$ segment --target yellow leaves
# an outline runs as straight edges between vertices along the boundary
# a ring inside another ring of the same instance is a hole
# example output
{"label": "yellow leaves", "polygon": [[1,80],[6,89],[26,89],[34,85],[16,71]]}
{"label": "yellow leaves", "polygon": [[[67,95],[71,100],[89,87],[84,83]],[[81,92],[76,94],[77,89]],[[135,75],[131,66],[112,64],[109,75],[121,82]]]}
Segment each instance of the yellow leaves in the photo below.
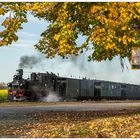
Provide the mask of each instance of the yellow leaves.
{"label": "yellow leaves", "polygon": [[100,15],[95,18],[98,20],[103,24],[107,21],[106,20],[105,16],[101,15]]}
{"label": "yellow leaves", "polygon": [[135,5],[139,7],[140,7],[140,2],[136,2]]}
{"label": "yellow leaves", "polygon": [[25,11],[29,11],[34,12],[39,15],[40,13],[41,15],[48,11],[52,9],[55,4],[56,3],[51,3],[53,4],[46,2],[40,2],[42,3],[38,2],[33,2],[35,3],[26,3],[20,6],[18,9]]}
{"label": "yellow leaves", "polygon": [[121,38],[120,36],[118,39],[118,40],[120,43],[122,39]]}
{"label": "yellow leaves", "polygon": [[106,47],[104,47],[108,50],[109,49],[114,49],[115,45],[114,43],[107,43]]}
{"label": "yellow leaves", "polygon": [[112,40],[108,37],[107,40],[109,42]]}
{"label": "yellow leaves", "polygon": [[60,37],[59,33],[58,35],[57,33],[54,37],[55,40],[58,41]]}
{"label": "yellow leaves", "polygon": [[[43,8],[48,8],[46,7],[48,3],[43,3],[45,2],[40,3],[36,2],[34,3],[32,3],[28,5],[30,8],[29,10],[37,11],[39,10],[46,10]],[[43,12],[44,11],[42,11],[42,12]]]}
{"label": "yellow leaves", "polygon": [[82,7],[81,9],[80,5],[77,5],[76,8],[80,11],[82,11]]}
{"label": "yellow leaves", "polygon": [[119,37],[118,40],[120,43],[122,41],[123,44],[126,45],[129,43],[131,43],[131,42],[135,44],[136,42],[136,38],[135,37],[131,37],[127,35],[123,35],[123,37]]}
{"label": "yellow leaves", "polygon": [[8,44],[6,40],[0,40],[0,46],[3,46]]}
{"label": "yellow leaves", "polygon": [[68,8],[67,7],[67,4],[69,3],[65,2],[62,7],[64,9]]}
{"label": "yellow leaves", "polygon": [[127,26],[123,26],[121,29],[122,31],[123,29],[123,31],[127,29]]}
{"label": "yellow leaves", "polygon": [[63,55],[64,55],[66,50],[65,51],[65,47],[60,45],[59,48],[59,53]]}
{"label": "yellow leaves", "polygon": [[[139,129],[140,125],[140,116],[139,111],[135,112],[134,110],[130,111],[126,110],[127,111],[122,111],[115,110],[113,111],[81,111],[83,112],[77,111],[66,111],[56,112],[58,111],[39,112],[35,113],[33,112],[26,114],[27,118],[32,118],[30,119],[23,119],[23,121],[15,120],[13,124],[10,123],[5,123],[2,127],[2,124],[5,122],[0,122],[1,133],[2,131],[6,136],[11,133],[14,137],[18,136],[26,138],[52,138],[56,137],[63,138],[104,138],[138,138],[140,137],[140,133]],[[9,132],[7,132],[7,127],[8,129]],[[9,127],[9,124],[11,126],[13,127]]]}
{"label": "yellow leaves", "polygon": [[123,44],[127,44],[127,36],[125,34],[122,38],[122,40]]}
{"label": "yellow leaves", "polygon": [[[112,7],[109,7],[109,18],[112,19],[116,19],[118,16],[118,12],[116,10],[116,6]],[[113,5],[113,4],[112,3],[112,5]]]}
{"label": "yellow leaves", "polygon": [[0,15],[4,15],[6,13],[6,9],[2,8],[0,8]]}
{"label": "yellow leaves", "polygon": [[130,38],[127,39],[129,43],[133,40]]}
{"label": "yellow leaves", "polygon": [[102,6],[98,6],[96,5],[95,7],[95,5],[91,7],[90,11],[92,14],[96,14],[95,13],[100,11],[102,8]]}
{"label": "yellow leaves", "polygon": [[136,39],[134,38],[130,40],[135,44],[136,43],[137,43]]}
{"label": "yellow leaves", "polygon": [[59,42],[60,46],[62,46],[66,44],[67,43],[66,40],[60,40]]}
{"label": "yellow leaves", "polygon": [[9,25],[10,21],[10,19],[5,19],[3,23],[1,24],[5,27],[7,27]]}
{"label": "yellow leaves", "polygon": [[40,3],[34,3],[32,7],[32,10],[36,10],[40,9]]}
{"label": "yellow leaves", "polygon": [[66,56],[66,54],[77,54],[77,50],[78,50],[76,47],[71,44],[68,43],[68,40],[62,39],[59,41],[59,49],[58,53],[62,56]]}
{"label": "yellow leaves", "polygon": [[71,22],[70,24],[70,22],[66,24],[61,28],[67,32],[71,32],[76,25],[78,23],[74,22],[75,23]]}
{"label": "yellow leaves", "polygon": [[[18,38],[8,35],[12,32],[16,33],[21,27],[22,23],[25,23],[27,19],[26,16],[28,11],[32,13],[36,17],[40,19],[44,19],[46,21],[50,22],[50,26],[45,30],[46,34],[42,36],[42,38],[36,46],[37,49],[49,56],[54,56],[59,53],[64,56],[75,53],[78,53],[77,49],[84,46],[76,46],[76,42],[78,38],[79,33],[89,38],[90,42],[93,46],[97,46],[101,49],[97,49],[97,53],[92,54],[99,60],[103,60],[109,56],[123,55],[127,56],[125,52],[127,52],[130,47],[130,43],[135,46],[139,42],[138,35],[139,35],[138,31],[133,28],[134,24],[137,25],[140,18],[139,14],[140,10],[139,3],[105,3],[74,3],[76,2],[70,3],[65,2],[63,3],[36,2],[34,3],[14,3],[8,4],[4,3],[3,7],[0,7],[0,15],[2,15],[6,12],[11,10],[13,15],[15,19],[12,23],[6,20],[2,24],[7,30],[1,33],[2,39],[4,39],[0,44],[1,46],[9,44],[13,42]],[[121,45],[123,48],[125,45],[125,51],[120,51]],[[110,50],[115,52],[110,55]],[[88,50],[88,43],[86,47]],[[89,42],[86,39],[85,42]]]}
{"label": "yellow leaves", "polygon": [[127,15],[124,13],[122,13],[121,16],[125,19],[127,19]]}
{"label": "yellow leaves", "polygon": [[[136,128],[140,127],[138,125],[138,121],[136,122],[133,121],[133,118],[135,118],[136,115],[133,115],[133,117],[132,116],[128,116],[120,117],[122,116],[108,118],[98,119],[95,120],[97,121],[90,121],[91,125],[90,128],[93,129],[94,132],[103,137],[117,138],[118,137],[128,138],[133,137],[135,138],[140,136],[140,133],[138,129]],[[94,124],[93,126],[92,124],[93,122]],[[97,129],[98,128],[100,128],[100,132],[99,129]],[[134,126],[136,127],[133,127]],[[95,128],[96,126],[96,129]]]}

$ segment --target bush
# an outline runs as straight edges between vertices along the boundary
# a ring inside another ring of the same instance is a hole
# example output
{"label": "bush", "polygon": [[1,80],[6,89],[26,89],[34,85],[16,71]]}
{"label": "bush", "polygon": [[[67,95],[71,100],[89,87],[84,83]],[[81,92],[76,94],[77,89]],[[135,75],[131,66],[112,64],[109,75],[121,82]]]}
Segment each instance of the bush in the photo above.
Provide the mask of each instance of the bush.
{"label": "bush", "polygon": [[0,102],[6,100],[8,96],[8,90],[6,89],[0,89]]}

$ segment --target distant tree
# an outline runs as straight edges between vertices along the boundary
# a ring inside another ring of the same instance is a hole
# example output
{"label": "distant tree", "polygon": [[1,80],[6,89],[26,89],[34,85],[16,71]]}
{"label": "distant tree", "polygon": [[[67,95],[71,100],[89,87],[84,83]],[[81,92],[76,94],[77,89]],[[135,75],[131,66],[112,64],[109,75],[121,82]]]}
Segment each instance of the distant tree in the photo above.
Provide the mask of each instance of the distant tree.
{"label": "distant tree", "polygon": [[3,82],[0,82],[0,89],[8,87],[7,86],[7,84]]}
{"label": "distant tree", "polygon": [[[18,3],[4,3],[0,2],[0,15],[4,15],[8,12],[9,17],[5,19],[2,25],[4,29],[0,34],[0,46],[8,45],[18,40],[17,31],[22,29],[22,24],[27,22],[27,12],[31,13],[36,17],[44,20],[50,23],[46,30],[41,34],[41,38],[35,46],[39,51],[43,53],[48,57],[52,58],[58,55],[63,57],[67,57],[71,55],[78,55],[88,50],[92,51],[88,59],[91,60],[95,60],[100,61],[108,59],[112,60],[113,57],[118,56],[122,58],[128,57],[130,59],[132,47],[140,47],[140,3],[128,2],[130,3],[122,2],[105,2],[107,3],[100,2],[96,3],[90,2],[56,2],[50,3],[46,2],[40,3],[24,3],[26,2]],[[78,34],[87,37],[84,43],[80,46],[75,43],[78,38]]]}

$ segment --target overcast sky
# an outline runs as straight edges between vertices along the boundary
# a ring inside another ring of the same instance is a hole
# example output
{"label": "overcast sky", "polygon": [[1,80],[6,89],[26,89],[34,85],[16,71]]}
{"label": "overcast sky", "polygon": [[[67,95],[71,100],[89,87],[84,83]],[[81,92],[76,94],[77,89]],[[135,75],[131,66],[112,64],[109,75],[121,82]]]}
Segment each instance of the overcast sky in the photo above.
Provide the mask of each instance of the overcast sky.
{"label": "overcast sky", "polygon": [[[20,57],[27,55],[28,56],[32,56],[32,55],[36,56],[40,56],[44,59],[40,66],[37,66],[32,69],[24,69],[25,73],[25,77],[30,74],[28,73],[33,71],[38,72],[45,72],[47,71],[55,73],[59,73],[59,75],[64,76],[70,77],[71,75],[76,78],[80,77],[81,78],[86,77],[92,79],[108,80],[112,81],[129,83],[140,84],[140,70],[131,70],[130,66],[126,60],[126,62],[128,66],[128,69],[125,68],[123,72],[122,71],[118,57],[114,58],[110,63],[110,61],[98,62],[87,62],[87,60],[85,54],[82,55],[77,58],[73,58],[66,60],[64,60],[58,57],[52,60],[44,58],[45,57],[36,50],[35,49],[33,45],[37,43],[40,37],[40,33],[47,27],[47,23],[43,21],[39,21],[39,20],[30,15],[28,16],[29,22],[23,25],[24,29],[20,31],[19,32],[19,41],[9,46],[5,46],[0,48],[0,82],[10,82],[12,79],[18,67],[20,59]],[[84,38],[80,37],[78,40],[78,44],[82,43],[84,39]],[[5,17],[0,16],[0,21],[1,23],[4,18]],[[2,29],[0,26],[0,30]]]}

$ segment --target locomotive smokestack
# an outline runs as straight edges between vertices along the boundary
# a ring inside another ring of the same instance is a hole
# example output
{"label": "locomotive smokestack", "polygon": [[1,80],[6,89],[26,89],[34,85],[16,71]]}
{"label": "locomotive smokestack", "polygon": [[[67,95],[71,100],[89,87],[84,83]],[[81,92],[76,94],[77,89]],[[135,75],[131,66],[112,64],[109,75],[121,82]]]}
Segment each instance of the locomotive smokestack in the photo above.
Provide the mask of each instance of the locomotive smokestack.
{"label": "locomotive smokestack", "polygon": [[18,75],[23,75],[23,69],[18,69],[16,71],[20,74]]}

